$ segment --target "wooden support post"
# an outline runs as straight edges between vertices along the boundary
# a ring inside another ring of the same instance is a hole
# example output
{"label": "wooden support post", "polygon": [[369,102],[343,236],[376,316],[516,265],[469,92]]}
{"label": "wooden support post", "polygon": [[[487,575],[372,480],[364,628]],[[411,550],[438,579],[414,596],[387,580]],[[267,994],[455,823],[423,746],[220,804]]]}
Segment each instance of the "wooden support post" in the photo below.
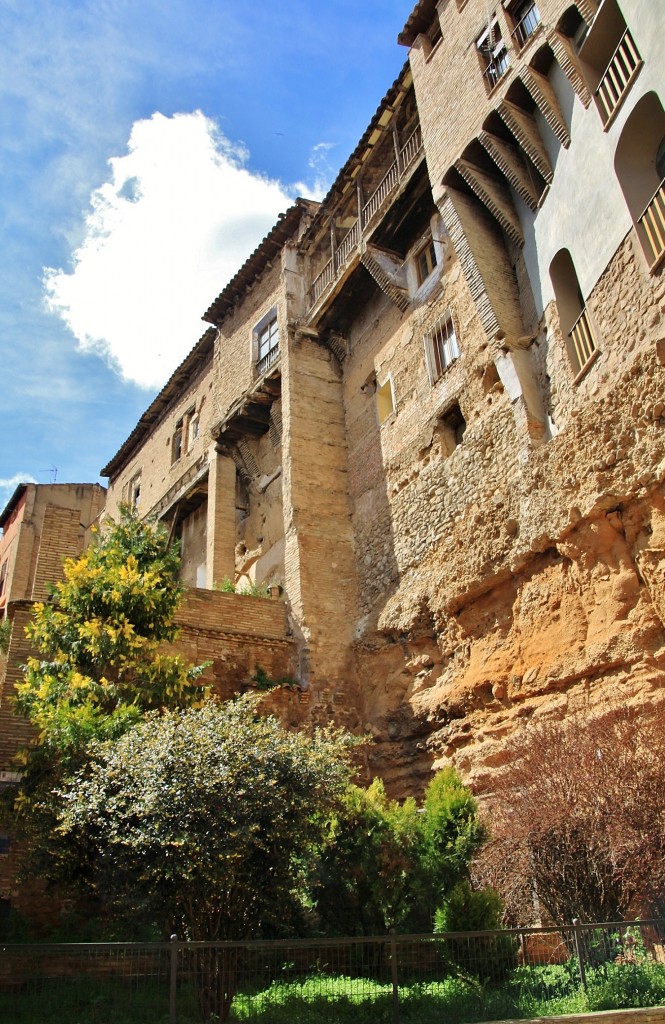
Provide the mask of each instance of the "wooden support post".
{"label": "wooden support post", "polygon": [[401,178],[403,173],[402,159],[398,131],[395,126],[392,133],[397,167],[398,173],[398,177]]}

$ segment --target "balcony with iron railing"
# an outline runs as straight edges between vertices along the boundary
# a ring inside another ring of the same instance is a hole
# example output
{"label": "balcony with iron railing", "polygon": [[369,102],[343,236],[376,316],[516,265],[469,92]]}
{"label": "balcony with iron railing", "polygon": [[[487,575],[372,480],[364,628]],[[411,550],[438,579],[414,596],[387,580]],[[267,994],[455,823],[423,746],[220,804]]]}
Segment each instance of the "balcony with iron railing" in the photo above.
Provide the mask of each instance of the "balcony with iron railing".
{"label": "balcony with iron railing", "polygon": [[576,320],[569,334],[569,338],[571,343],[578,376],[581,376],[590,364],[598,351],[588,313],[585,307]]}
{"label": "balcony with iron railing", "polygon": [[638,234],[645,250],[649,264],[649,268],[652,273],[656,271],[662,263],[665,257],[665,179],[659,186],[655,193],[638,219]]}
{"label": "balcony with iron railing", "polygon": [[595,93],[603,123],[605,128],[609,126],[643,63],[629,30],[626,28],[601,78]]}
{"label": "balcony with iron railing", "polygon": [[483,72],[483,76],[489,93],[493,90],[509,69],[510,63],[507,51],[503,48],[498,53],[491,57]]}
{"label": "balcony with iron railing", "polygon": [[522,50],[531,36],[535,33],[541,22],[539,11],[534,1],[525,11],[510,35],[518,51]]}
{"label": "balcony with iron railing", "polygon": [[325,263],[313,280],[310,298],[310,309],[317,303],[352,261],[357,253],[361,241],[366,238],[380,220],[386,206],[394,196],[400,184],[409,177],[418,159],[423,151],[421,130],[418,124],[409,135],[405,143],[396,149],[395,158],[389,165],[378,184],[367,199],[359,201],[357,219],[334,248],[331,256]]}

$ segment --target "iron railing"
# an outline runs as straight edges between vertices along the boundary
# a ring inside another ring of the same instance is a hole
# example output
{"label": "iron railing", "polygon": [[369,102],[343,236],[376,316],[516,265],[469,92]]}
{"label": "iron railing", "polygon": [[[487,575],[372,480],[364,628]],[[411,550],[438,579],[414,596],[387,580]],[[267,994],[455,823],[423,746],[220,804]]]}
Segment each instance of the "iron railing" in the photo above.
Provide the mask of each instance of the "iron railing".
{"label": "iron railing", "polygon": [[493,90],[500,80],[507,72],[510,66],[510,61],[506,49],[502,49],[494,56],[490,57],[489,61],[483,72],[483,77],[485,78],[489,91]]}
{"label": "iron railing", "polygon": [[85,944],[0,945],[0,1005],[3,1019],[14,1024],[119,1024],[198,1024],[215,1019],[250,1024],[337,1024],[369,1018],[377,1024],[414,1020],[427,1024],[555,1015],[598,1008],[659,1005],[665,1002],[665,919],[430,935],[225,943],[189,942]]}
{"label": "iron railing", "polygon": [[536,31],[541,21],[538,9],[534,1],[527,9],[513,30],[511,35],[519,51],[524,48],[527,41]]}

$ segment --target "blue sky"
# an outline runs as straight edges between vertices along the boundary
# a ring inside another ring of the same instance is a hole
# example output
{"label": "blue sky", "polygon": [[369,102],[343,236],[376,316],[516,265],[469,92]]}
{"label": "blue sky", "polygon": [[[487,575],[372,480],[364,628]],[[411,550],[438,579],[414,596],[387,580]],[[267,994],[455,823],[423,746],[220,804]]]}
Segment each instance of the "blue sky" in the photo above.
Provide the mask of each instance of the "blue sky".
{"label": "blue sky", "polygon": [[0,452],[0,510],[21,481],[91,482],[122,443],[163,382],[204,331],[201,314],[297,193],[319,198],[353,148],[408,55],[395,41],[412,8],[411,0],[256,0],[252,3],[211,0],[0,0],[0,414],[4,428]]}

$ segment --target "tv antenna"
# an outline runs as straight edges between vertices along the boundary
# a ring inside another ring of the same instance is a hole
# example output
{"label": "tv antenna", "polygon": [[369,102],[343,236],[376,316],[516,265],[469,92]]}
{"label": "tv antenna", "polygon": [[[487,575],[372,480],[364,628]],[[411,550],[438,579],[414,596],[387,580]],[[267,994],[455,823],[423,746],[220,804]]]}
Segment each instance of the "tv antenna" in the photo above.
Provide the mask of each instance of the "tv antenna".
{"label": "tv antenna", "polygon": [[41,473],[49,473],[51,476],[51,482],[52,484],[56,483],[57,477],[58,467],[52,464],[50,468],[39,471]]}

